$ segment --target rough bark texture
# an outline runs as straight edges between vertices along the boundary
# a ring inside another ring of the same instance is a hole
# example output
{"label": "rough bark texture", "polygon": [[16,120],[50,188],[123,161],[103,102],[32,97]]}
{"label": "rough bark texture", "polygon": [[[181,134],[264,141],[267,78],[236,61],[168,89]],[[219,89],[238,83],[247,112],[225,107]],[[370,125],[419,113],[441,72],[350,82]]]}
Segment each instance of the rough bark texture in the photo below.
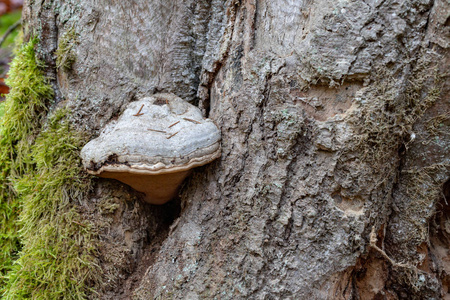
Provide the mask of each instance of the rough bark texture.
{"label": "rough bark texture", "polygon": [[180,198],[162,207],[148,205],[135,198],[141,196],[120,183],[110,180],[98,180],[96,192],[85,202],[85,213],[100,229],[102,266],[109,283],[96,288],[101,299],[337,299],[425,299],[450,298],[449,213],[449,113],[448,56],[450,4],[446,0],[287,1],[242,0],[238,1],[135,0],[132,4],[122,1],[71,0],[57,1],[28,1],[24,9],[27,32],[40,36],[40,54],[47,64],[59,100],[72,108],[72,120],[78,128],[95,135],[131,101],[156,92],[171,92],[201,107],[222,131],[222,157],[211,165],[196,169],[180,191]]}

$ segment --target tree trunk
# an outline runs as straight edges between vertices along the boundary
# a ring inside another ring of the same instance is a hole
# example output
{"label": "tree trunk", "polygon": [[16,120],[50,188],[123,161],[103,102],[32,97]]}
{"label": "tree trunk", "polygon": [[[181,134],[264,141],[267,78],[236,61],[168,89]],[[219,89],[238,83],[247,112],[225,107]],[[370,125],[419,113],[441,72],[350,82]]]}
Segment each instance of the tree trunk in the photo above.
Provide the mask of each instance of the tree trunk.
{"label": "tree trunk", "polygon": [[222,131],[222,157],[213,163],[196,169],[183,185],[178,198],[164,206],[153,206],[141,201],[139,193],[114,180],[96,178],[94,190],[78,205],[83,216],[97,229],[98,249],[97,256],[102,275],[98,281],[88,282],[102,299],[448,299],[450,286],[449,167],[449,35],[450,4],[446,0],[368,1],[323,1],[192,0],[146,1],[43,0],[27,2],[24,8],[25,40],[34,35],[39,38],[37,53],[44,62],[56,96],[51,111],[60,106],[70,107],[73,127],[96,137],[107,122],[121,114],[128,103],[157,92],[170,92],[200,107],[205,115],[213,120]]}

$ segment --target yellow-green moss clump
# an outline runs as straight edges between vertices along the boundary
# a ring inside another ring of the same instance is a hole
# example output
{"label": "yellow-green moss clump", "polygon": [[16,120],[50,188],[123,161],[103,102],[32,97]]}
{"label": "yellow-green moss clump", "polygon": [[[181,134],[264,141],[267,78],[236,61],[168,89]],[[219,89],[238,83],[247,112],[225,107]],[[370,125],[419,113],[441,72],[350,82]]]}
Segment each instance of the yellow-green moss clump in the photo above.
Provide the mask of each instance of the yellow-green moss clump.
{"label": "yellow-green moss clump", "polygon": [[78,42],[78,36],[73,27],[63,34],[58,43],[58,47],[55,52],[56,56],[56,64],[58,69],[62,68],[67,71],[71,69],[76,60],[76,56],[74,52],[73,48]]}
{"label": "yellow-green moss clump", "polygon": [[4,114],[4,102],[1,102],[0,105],[0,121],[3,116]]}
{"label": "yellow-green moss clump", "polygon": [[93,229],[81,216],[78,211],[78,203],[89,189],[90,181],[82,171],[79,156],[79,150],[83,143],[81,136],[71,129],[65,117],[67,110],[58,110],[46,121],[46,110],[53,97],[52,90],[42,72],[42,65],[35,57],[34,50],[36,39],[22,46],[12,64],[8,83],[12,89],[6,100],[5,115],[1,121],[0,158],[0,212],[1,216],[0,252],[1,279],[0,283],[3,299],[84,299],[90,291],[87,282],[95,282],[95,249]]}
{"label": "yellow-green moss clump", "polygon": [[18,228],[17,218],[19,210],[19,202],[12,186],[14,179],[19,178],[31,167],[27,159],[35,132],[40,128],[41,116],[45,110],[46,105],[53,96],[53,91],[46,81],[40,69],[40,63],[34,58],[34,40],[19,49],[15,58],[12,63],[7,84],[12,87],[4,106],[4,115],[1,120],[0,131],[0,277],[0,291],[4,291],[5,275],[10,269],[20,247],[18,236]]}

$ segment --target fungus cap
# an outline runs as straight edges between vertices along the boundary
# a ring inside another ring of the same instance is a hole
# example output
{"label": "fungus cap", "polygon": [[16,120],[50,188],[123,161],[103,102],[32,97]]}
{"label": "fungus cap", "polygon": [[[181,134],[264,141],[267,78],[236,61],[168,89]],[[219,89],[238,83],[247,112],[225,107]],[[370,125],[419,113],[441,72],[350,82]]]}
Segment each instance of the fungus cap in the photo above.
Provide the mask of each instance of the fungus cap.
{"label": "fungus cap", "polygon": [[[115,178],[146,194],[146,201],[157,204],[165,203],[173,197],[179,185],[188,174],[190,169],[207,164],[220,156],[220,132],[216,125],[209,119],[204,119],[199,109],[178,97],[172,94],[157,94],[129,104],[117,121],[113,121],[108,124],[98,138],[92,140],[83,147],[81,154],[84,166],[90,174],[97,175],[101,177]],[[160,196],[153,195],[157,188]],[[173,181],[176,185],[175,190],[171,188]],[[168,196],[162,196],[166,191]]]}

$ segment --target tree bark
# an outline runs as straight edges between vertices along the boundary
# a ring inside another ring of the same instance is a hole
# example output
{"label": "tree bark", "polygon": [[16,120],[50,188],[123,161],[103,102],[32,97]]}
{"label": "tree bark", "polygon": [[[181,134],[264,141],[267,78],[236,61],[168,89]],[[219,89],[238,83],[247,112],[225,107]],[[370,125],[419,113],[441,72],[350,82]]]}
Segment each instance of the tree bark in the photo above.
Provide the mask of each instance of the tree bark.
{"label": "tree bark", "polygon": [[[116,181],[98,178],[95,190],[84,204],[83,213],[99,230],[101,269],[106,280],[94,286],[100,299],[358,299],[433,299],[449,297],[450,272],[449,259],[449,128],[449,28],[450,4],[443,0],[330,1],[194,0],[146,1],[45,0],[27,2],[24,8],[25,38],[36,34],[40,39],[38,55],[44,60],[56,94],[56,106],[65,105],[72,110],[71,120],[77,129],[96,136],[107,122],[118,116],[129,102],[157,92],[170,92],[200,107],[206,116],[215,121],[222,133],[222,157],[210,165],[196,169],[185,183],[178,198],[165,206],[157,207],[142,202],[138,193]],[[115,204],[114,209],[106,212],[100,208],[107,200]]]}

